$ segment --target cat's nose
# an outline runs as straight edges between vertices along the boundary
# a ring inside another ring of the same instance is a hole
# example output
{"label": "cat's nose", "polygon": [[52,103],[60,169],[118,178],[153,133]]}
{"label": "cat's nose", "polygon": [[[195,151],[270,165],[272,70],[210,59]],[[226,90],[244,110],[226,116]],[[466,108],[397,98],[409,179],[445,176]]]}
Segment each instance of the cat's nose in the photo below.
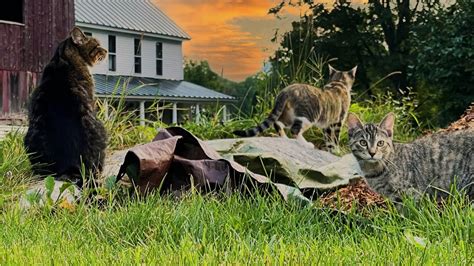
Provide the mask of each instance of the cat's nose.
{"label": "cat's nose", "polygon": [[368,152],[371,157],[373,158],[375,154],[375,152],[370,151]]}

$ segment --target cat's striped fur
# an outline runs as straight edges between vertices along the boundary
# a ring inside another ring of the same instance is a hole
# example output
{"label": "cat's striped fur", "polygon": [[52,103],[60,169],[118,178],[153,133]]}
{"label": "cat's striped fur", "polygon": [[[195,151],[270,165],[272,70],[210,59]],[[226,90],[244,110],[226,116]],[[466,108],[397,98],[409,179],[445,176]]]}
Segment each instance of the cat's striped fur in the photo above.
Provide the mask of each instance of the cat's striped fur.
{"label": "cat's striped fur", "polygon": [[446,197],[452,185],[456,185],[458,191],[464,191],[470,198],[474,200],[474,129],[466,129],[450,133],[442,132],[426,136],[407,144],[392,143],[394,116],[391,112],[377,125],[372,123],[363,125],[356,115],[350,113],[347,119],[349,134],[349,144],[353,154],[358,161],[362,171],[370,187],[379,193],[388,197],[393,200],[399,200],[404,193],[416,198],[424,194],[440,197]]}
{"label": "cat's striped fur", "polygon": [[284,128],[290,128],[292,134],[296,135],[297,139],[306,145],[314,147],[312,143],[307,142],[303,137],[303,133],[313,125],[323,129],[326,145],[329,150],[333,152],[338,150],[340,130],[341,126],[347,115],[351,99],[350,95],[351,89],[355,79],[356,67],[347,72],[339,71],[329,66],[330,71],[330,82],[321,89],[305,84],[293,84],[283,89],[277,97],[274,108],[268,117],[259,125],[251,129],[234,131],[234,134],[245,137],[254,136],[273,125],[281,137],[287,137]]}

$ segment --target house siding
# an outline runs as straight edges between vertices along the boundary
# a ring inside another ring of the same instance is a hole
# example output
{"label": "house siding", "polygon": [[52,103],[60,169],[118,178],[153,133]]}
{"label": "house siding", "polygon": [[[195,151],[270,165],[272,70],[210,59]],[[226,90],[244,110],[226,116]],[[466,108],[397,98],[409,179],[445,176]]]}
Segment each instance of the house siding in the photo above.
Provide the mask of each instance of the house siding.
{"label": "house siding", "polygon": [[[176,80],[181,80],[184,78],[183,69],[183,65],[182,42],[164,39],[148,37],[143,37],[141,57],[142,59],[142,69],[141,73],[134,73],[134,38],[140,38],[139,34],[134,35],[125,33],[111,31],[107,31],[84,27],[81,27],[84,31],[91,32],[93,36],[98,39],[104,48],[108,48],[108,35],[112,35],[116,36],[116,71],[108,71],[108,58],[103,62],[92,69],[92,73],[97,74],[131,76],[156,78]],[[163,42],[163,76],[156,75],[156,55],[155,46],[156,42]]]}

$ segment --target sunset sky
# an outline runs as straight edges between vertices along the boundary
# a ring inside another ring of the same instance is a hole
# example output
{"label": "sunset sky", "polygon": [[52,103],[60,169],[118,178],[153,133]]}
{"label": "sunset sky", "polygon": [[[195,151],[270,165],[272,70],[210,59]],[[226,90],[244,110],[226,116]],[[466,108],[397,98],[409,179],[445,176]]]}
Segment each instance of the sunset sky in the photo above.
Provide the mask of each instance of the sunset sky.
{"label": "sunset sky", "polygon": [[267,14],[269,9],[277,4],[279,0],[155,0],[156,4],[170,17],[191,36],[192,40],[184,42],[184,55],[186,59],[201,60],[207,60],[214,71],[220,74],[222,70],[225,78],[240,81],[262,69],[263,63],[277,46],[270,41],[277,27],[281,33],[291,29],[291,21],[297,19],[300,11],[296,9],[283,12],[283,20]]}

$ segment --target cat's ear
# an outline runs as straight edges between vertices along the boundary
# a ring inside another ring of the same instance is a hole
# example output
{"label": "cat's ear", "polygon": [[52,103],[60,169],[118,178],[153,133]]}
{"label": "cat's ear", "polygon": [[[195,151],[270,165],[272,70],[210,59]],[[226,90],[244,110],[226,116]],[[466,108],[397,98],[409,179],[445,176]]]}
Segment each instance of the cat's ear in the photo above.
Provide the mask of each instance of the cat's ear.
{"label": "cat's ear", "polygon": [[348,127],[348,132],[349,136],[352,136],[355,130],[361,128],[363,128],[363,125],[358,116],[352,113],[349,113],[346,120],[346,123]]}
{"label": "cat's ear", "polygon": [[395,120],[395,116],[393,112],[391,112],[387,114],[380,123],[379,126],[381,128],[387,132],[389,137],[392,137],[393,135],[393,129]]}
{"label": "cat's ear", "polygon": [[349,71],[349,73],[354,79],[356,74],[356,73],[358,65],[357,67],[357,65]]}
{"label": "cat's ear", "polygon": [[80,28],[76,27],[74,27],[71,32],[70,35],[73,41],[76,45],[82,45],[87,42],[87,38]]}
{"label": "cat's ear", "polygon": [[330,77],[336,72],[338,71],[334,68],[329,64],[328,63],[329,71],[329,75]]}

